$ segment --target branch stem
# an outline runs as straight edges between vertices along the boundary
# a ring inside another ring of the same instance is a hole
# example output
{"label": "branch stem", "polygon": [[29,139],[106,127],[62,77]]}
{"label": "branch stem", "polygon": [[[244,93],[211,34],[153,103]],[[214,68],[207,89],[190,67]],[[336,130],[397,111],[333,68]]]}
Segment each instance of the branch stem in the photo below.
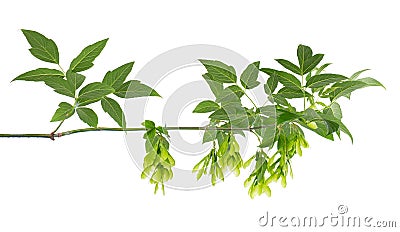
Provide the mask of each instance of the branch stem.
{"label": "branch stem", "polygon": [[304,75],[302,75],[301,78],[301,83],[303,95],[303,111],[305,111],[306,107],[306,99],[305,92],[304,79]]}
{"label": "branch stem", "polygon": [[59,63],[58,66],[61,72],[65,75],[66,75],[65,71],[64,70]]}
{"label": "branch stem", "polygon": [[[146,131],[146,128],[142,127],[124,128],[99,127],[95,128],[84,128],[71,130],[57,133],[53,132],[46,134],[24,134],[26,133],[20,134],[0,134],[0,138],[47,138],[52,139],[74,134],[86,132],[101,131],[110,131],[119,132],[123,131],[127,132],[132,131]],[[174,126],[176,127],[165,127],[165,129],[170,131],[177,130],[219,130],[229,131],[240,130],[250,131],[256,129],[262,128],[263,127],[241,128],[231,128],[209,127],[205,126],[197,127],[180,127]]]}
{"label": "branch stem", "polygon": [[255,108],[257,108],[257,106],[250,96],[247,94],[245,89],[241,87],[240,87],[245,96],[247,97]]}
{"label": "branch stem", "polygon": [[60,127],[61,127],[65,120],[66,119],[62,120],[59,124],[52,132],[52,134],[56,133]]}

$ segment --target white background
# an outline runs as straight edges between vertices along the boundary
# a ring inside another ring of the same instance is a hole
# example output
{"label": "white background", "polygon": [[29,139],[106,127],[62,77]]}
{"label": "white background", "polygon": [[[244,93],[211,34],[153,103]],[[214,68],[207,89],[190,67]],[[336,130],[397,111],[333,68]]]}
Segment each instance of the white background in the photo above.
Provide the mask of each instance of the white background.
{"label": "white background", "polygon": [[[152,58],[165,51],[179,46],[199,43],[220,45],[238,52],[250,60],[261,60],[263,66],[277,67],[273,58],[296,58],[296,48],[299,43],[310,45],[314,51],[326,54],[325,61],[334,63],[328,71],[347,74],[366,68],[372,69],[368,74],[386,84],[386,91],[381,88],[362,89],[353,95],[351,101],[341,100],[345,122],[356,138],[353,145],[347,137],[340,141],[330,142],[310,133],[306,134],[311,147],[304,151],[304,157],[294,159],[295,177],[284,190],[278,185],[272,186],[273,196],[269,198],[264,196],[251,200],[243,187],[246,171],[238,178],[231,177],[215,187],[196,191],[180,191],[168,189],[166,196],[153,195],[153,186],[140,178],[140,172],[133,163],[127,151],[123,135],[118,133],[86,133],[66,137],[53,142],[46,139],[0,139],[0,231],[154,231],[158,230],[177,231],[266,231],[271,229],[258,226],[258,219],[268,211],[275,215],[299,216],[306,215],[327,216],[335,212],[339,204],[348,205],[350,214],[399,221],[399,191],[398,113],[400,80],[398,72],[398,55],[400,51],[398,28],[400,17],[395,1],[248,1],[240,3],[233,1],[98,1],[16,1],[0,3],[0,98],[1,104],[0,133],[49,133],[56,125],[49,121],[59,102],[67,99],[36,83],[10,82],[15,76],[32,69],[52,66],[37,60],[28,53],[29,46],[19,29],[36,30],[53,39],[58,44],[62,66],[66,67],[84,46],[110,36],[109,42],[92,70],[85,72],[89,80],[100,81],[105,72],[132,60],[136,61],[131,77]],[[64,129],[85,127],[76,117],[66,124]],[[105,114],[99,113],[101,126],[115,125]]]}

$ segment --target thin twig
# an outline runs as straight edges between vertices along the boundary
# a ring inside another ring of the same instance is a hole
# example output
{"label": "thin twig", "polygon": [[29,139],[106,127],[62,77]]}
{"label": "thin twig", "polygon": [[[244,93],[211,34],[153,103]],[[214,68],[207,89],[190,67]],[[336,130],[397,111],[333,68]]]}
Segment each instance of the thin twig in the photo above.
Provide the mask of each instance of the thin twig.
{"label": "thin twig", "polygon": [[[24,134],[26,133],[18,134],[0,134],[0,137],[7,138],[48,138],[53,140],[56,138],[74,134],[86,132],[101,131],[119,131],[119,132],[123,131],[127,132],[132,131],[146,131],[146,128],[142,127],[132,128],[120,128],[100,127],[95,128],[85,128],[77,129],[56,133],[52,132],[48,134]],[[233,131],[237,130],[244,131],[249,131],[264,128],[261,126],[257,127],[241,128],[231,128],[211,127],[204,126],[200,127],[165,127],[165,129],[170,131],[177,130],[212,130]]]}

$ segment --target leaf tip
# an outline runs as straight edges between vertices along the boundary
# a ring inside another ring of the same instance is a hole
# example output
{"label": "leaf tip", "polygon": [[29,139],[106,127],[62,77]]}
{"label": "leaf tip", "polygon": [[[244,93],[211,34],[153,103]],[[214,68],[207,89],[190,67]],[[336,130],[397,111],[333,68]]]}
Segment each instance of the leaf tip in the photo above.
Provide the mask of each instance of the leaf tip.
{"label": "leaf tip", "polygon": [[162,97],[157,91],[153,90],[152,91],[150,95],[151,96],[158,97],[162,98]]}
{"label": "leaf tip", "polygon": [[23,34],[27,34],[25,33],[32,31],[30,30],[24,29],[20,29]]}

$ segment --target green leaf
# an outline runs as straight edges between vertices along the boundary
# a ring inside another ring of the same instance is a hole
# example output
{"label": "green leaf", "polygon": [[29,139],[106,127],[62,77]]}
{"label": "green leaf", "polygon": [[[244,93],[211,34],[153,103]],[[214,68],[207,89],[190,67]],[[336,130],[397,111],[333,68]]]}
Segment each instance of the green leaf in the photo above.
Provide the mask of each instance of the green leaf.
{"label": "green leaf", "polygon": [[51,122],[61,121],[66,119],[72,116],[75,110],[74,108],[75,107],[70,104],[65,102],[62,102],[58,105],[59,107],[56,111],[51,120]]}
{"label": "green leaf", "polygon": [[102,83],[98,82],[94,82],[87,85],[80,90],[77,100],[78,105],[81,106],[87,105],[95,102],[98,101],[107,95],[114,92],[114,89]]}
{"label": "green leaf", "polygon": [[369,69],[364,69],[362,70],[361,70],[357,72],[352,75],[350,75],[352,76],[348,79],[352,81],[357,79],[363,72],[371,70]]}
{"label": "green leaf", "polygon": [[212,80],[210,75],[207,73],[202,75],[203,77],[206,81],[215,97],[218,97],[223,90],[223,84],[219,82]]}
{"label": "green leaf", "polygon": [[317,54],[313,56],[313,53],[311,48],[307,46],[303,45],[299,45],[297,50],[297,54],[299,63],[300,75],[302,75],[306,74],[310,72],[319,64],[322,59],[324,55],[322,54]]}
{"label": "green leaf", "polygon": [[217,110],[209,116],[210,119],[219,120],[228,120],[231,125],[227,125],[228,127],[232,126],[233,127],[247,128],[248,126],[248,116],[245,108],[240,105],[236,105],[232,104],[226,106],[221,109]]}
{"label": "green leaf", "polygon": [[311,94],[305,91],[303,93],[303,90],[298,88],[292,88],[284,87],[280,89],[277,94],[278,94],[283,97],[288,99],[299,98],[303,98],[307,96],[311,96]]}
{"label": "green leaf", "polygon": [[307,81],[305,82],[310,81],[308,80],[312,77],[312,73],[310,71],[306,76],[305,80]]}
{"label": "green leaf", "polygon": [[303,118],[307,121],[309,122],[313,122],[319,120],[321,120],[321,116],[319,115],[318,114],[316,110],[309,108],[307,108],[304,112]]}
{"label": "green leaf", "polygon": [[193,111],[193,113],[206,113],[215,111],[221,108],[220,107],[217,103],[216,103],[210,100],[205,100],[207,101],[203,101],[198,104]]}
{"label": "green leaf", "polygon": [[31,46],[29,50],[33,56],[43,61],[52,63],[59,64],[59,54],[57,46],[54,41],[35,31],[28,30],[22,29],[22,31],[28,42]]}
{"label": "green leaf", "polygon": [[20,75],[11,81],[19,80],[28,81],[45,81],[46,79],[53,78],[64,77],[64,73],[58,70],[45,68],[40,68],[35,70],[29,71]]}
{"label": "green leaf", "polygon": [[241,98],[244,94],[244,93],[243,89],[236,85],[232,85],[230,86],[229,86],[225,89],[229,89],[233,93],[239,98]]}
{"label": "green leaf", "polygon": [[217,130],[215,130],[213,126],[209,126],[207,127],[206,128],[206,129],[204,133],[203,140],[202,142],[205,143],[210,142],[215,140],[217,135]]}
{"label": "green leaf", "polygon": [[322,121],[325,125],[326,127],[326,135],[332,134],[332,133],[336,132],[339,128],[339,123],[337,123],[341,121],[332,116],[328,114],[324,113],[317,112],[320,117],[321,117]]}
{"label": "green leaf", "polygon": [[293,88],[297,88],[295,87],[301,88],[301,84],[299,80],[293,75],[285,72],[280,71],[277,73],[278,77],[278,81],[281,83],[286,87]]}
{"label": "green leaf", "polygon": [[276,89],[278,84],[278,75],[277,77],[276,73],[274,73],[267,79],[267,83],[264,86],[264,90],[267,95],[271,95]]}
{"label": "green leaf", "polygon": [[272,97],[273,102],[274,102],[280,105],[286,106],[290,106],[289,102],[283,97],[277,94],[273,94]]}
{"label": "green leaf", "polygon": [[342,112],[341,108],[339,104],[335,102],[333,102],[330,107],[329,109],[334,117],[340,120],[341,118],[342,120]]}
{"label": "green leaf", "polygon": [[61,77],[57,77],[55,78],[49,78],[45,80],[45,84],[50,87],[53,88],[54,91],[60,94],[73,98],[75,98],[75,92],[71,90],[71,87],[67,80]]}
{"label": "green leaf", "polygon": [[137,80],[130,80],[121,85],[115,92],[114,94],[119,97],[124,98],[134,98],[151,96],[155,96],[160,97],[160,95],[153,89]]}
{"label": "green leaf", "polygon": [[77,113],[79,117],[83,122],[87,124],[91,127],[97,127],[98,123],[98,118],[96,114],[92,109],[83,107],[80,107],[76,109]]}
{"label": "green leaf", "polygon": [[251,89],[257,87],[260,83],[261,82],[257,81],[259,72],[259,67],[260,63],[259,61],[248,65],[246,69],[243,71],[240,77],[240,79],[242,86],[246,89]]}
{"label": "green leaf", "polygon": [[320,67],[317,69],[315,74],[317,75],[321,73],[323,71],[330,65],[333,63],[326,63],[324,64]]}
{"label": "green leaf", "polygon": [[80,88],[80,87],[83,83],[84,82],[86,77],[83,75],[76,73],[73,72],[69,70],[66,74],[66,79],[70,87],[71,93],[72,91],[74,96],[76,91],[76,90]]}
{"label": "green leaf", "polygon": [[297,74],[301,75],[300,68],[296,65],[289,61],[284,59],[277,59],[275,60],[285,68],[296,74]]}
{"label": "green leaf", "polygon": [[278,74],[276,73],[280,71],[274,69],[268,68],[260,68],[260,72],[261,71],[269,75],[270,76],[275,75],[273,74]]}
{"label": "green leaf", "polygon": [[142,124],[147,130],[155,129],[155,123],[153,121],[149,120],[145,120]]}
{"label": "green leaf", "polygon": [[301,75],[302,75],[306,74],[310,72],[320,63],[323,58],[324,55],[322,54],[317,54],[309,58],[304,62],[304,66],[302,70],[301,71]]}
{"label": "green leaf", "polygon": [[304,72],[302,71],[305,70],[304,65],[305,61],[309,58],[312,57],[312,49],[309,47],[301,44],[298,46],[297,53],[297,54],[301,76]]}
{"label": "green leaf", "polygon": [[329,117],[325,114],[320,113],[310,108],[307,108],[304,114],[304,119],[308,121],[309,122],[313,122],[312,124],[310,123],[306,124],[302,122],[299,123],[306,128],[311,130],[323,137],[329,139],[329,140],[333,140],[333,133],[337,131],[339,129],[339,125],[334,117]]}
{"label": "green leaf", "polygon": [[353,144],[354,140],[353,137],[351,133],[347,127],[340,121],[338,122],[339,126],[339,129],[343,132],[349,136]]}
{"label": "green leaf", "polygon": [[159,132],[168,136],[168,132],[165,127],[159,126],[155,128],[157,129],[156,130]]}
{"label": "green leaf", "polygon": [[51,78],[46,78],[44,81],[46,85],[52,88],[56,92],[63,95],[70,97],[75,98],[75,93],[76,89],[80,87],[86,78],[82,75],[74,73],[70,71],[68,71],[65,79],[61,77]]}
{"label": "green leaf", "polygon": [[241,107],[241,103],[240,99],[234,91],[233,91],[228,87],[226,87],[216,99],[215,101],[218,103],[221,103],[221,107],[225,109],[225,108],[232,107]]}
{"label": "green leaf", "polygon": [[329,94],[332,100],[333,101],[354,91],[368,86],[366,83],[359,81],[345,81],[347,82],[337,83],[332,86],[332,90],[334,90]]}
{"label": "green leaf", "polygon": [[276,122],[275,118],[268,118],[261,115],[257,115],[252,126],[253,127],[255,132],[262,138],[261,144],[258,146],[261,148],[267,147],[271,147],[273,144],[276,128]]}
{"label": "green leaf", "polygon": [[117,68],[112,71],[107,72],[102,82],[103,83],[108,85],[109,86],[115,88],[113,89],[118,89],[125,81],[127,77],[133,68],[134,62],[130,62],[130,63],[125,64]]}
{"label": "green leaf", "polygon": [[266,105],[268,106],[263,106],[259,108],[259,112],[264,115],[267,116],[271,117],[275,117],[276,113],[276,107],[273,105]]}
{"label": "green leaf", "polygon": [[124,128],[126,124],[125,117],[121,107],[120,106],[115,100],[107,97],[103,97],[101,100],[101,105],[104,111],[105,112],[114,119],[114,120],[120,127]]}
{"label": "green leaf", "polygon": [[[379,86],[384,88],[385,89],[386,89],[385,86],[375,79],[370,77],[363,78],[359,79],[357,79],[360,74],[364,72],[369,70],[370,69],[366,69],[359,71],[353,74],[349,79],[350,80],[355,80],[363,82],[369,86]],[[351,93],[350,93],[346,95],[344,96],[350,99]]]}
{"label": "green leaf", "polygon": [[352,142],[353,142],[353,137],[351,133],[346,126],[342,123],[340,119],[334,116],[333,111],[327,111],[327,113],[323,114],[319,114],[320,116],[326,120],[328,120],[337,124],[338,125],[338,129],[343,132],[349,136]]}
{"label": "green leaf", "polygon": [[219,120],[229,120],[229,118],[226,112],[224,111],[226,110],[220,109],[216,111],[209,116],[210,119]]}
{"label": "green leaf", "polygon": [[93,63],[94,61],[104,48],[108,40],[109,39],[105,39],[95,43],[84,48],[78,56],[71,62],[70,67],[69,69],[74,72],[79,72],[84,71],[90,68],[94,65]]}
{"label": "green leaf", "polygon": [[[224,108],[224,109],[228,116],[230,120],[230,123],[233,128],[248,128],[249,126],[249,118],[247,114],[246,109],[243,107],[230,107],[228,108]],[[233,132],[237,132],[239,131],[235,131]]]}
{"label": "green leaf", "polygon": [[281,181],[281,186],[284,188],[286,188],[287,184],[286,180],[286,176],[282,176]]}
{"label": "green leaf", "polygon": [[283,110],[277,110],[277,124],[281,124],[288,121],[292,121],[300,117],[300,115]]}
{"label": "green leaf", "polygon": [[307,81],[306,87],[313,88],[317,88],[326,86],[332,83],[334,83],[348,79],[348,78],[342,75],[336,74],[331,74],[325,73],[327,74],[321,74],[313,76]]}
{"label": "green leaf", "polygon": [[278,81],[284,85],[285,86],[291,88],[301,88],[301,84],[299,80],[293,75],[282,71],[279,71],[267,68],[262,68],[259,70],[272,76],[275,72],[278,77]]}
{"label": "green leaf", "polygon": [[365,78],[357,79],[357,81],[360,81],[368,85],[369,86],[379,86],[384,88],[385,89],[386,89],[385,86],[375,79],[373,78],[367,77]]}
{"label": "green leaf", "polygon": [[204,65],[208,72],[209,77],[213,80],[222,83],[235,83],[237,82],[237,78],[236,73],[233,67],[225,64],[219,61],[211,60],[202,60],[201,58],[200,62]]}

